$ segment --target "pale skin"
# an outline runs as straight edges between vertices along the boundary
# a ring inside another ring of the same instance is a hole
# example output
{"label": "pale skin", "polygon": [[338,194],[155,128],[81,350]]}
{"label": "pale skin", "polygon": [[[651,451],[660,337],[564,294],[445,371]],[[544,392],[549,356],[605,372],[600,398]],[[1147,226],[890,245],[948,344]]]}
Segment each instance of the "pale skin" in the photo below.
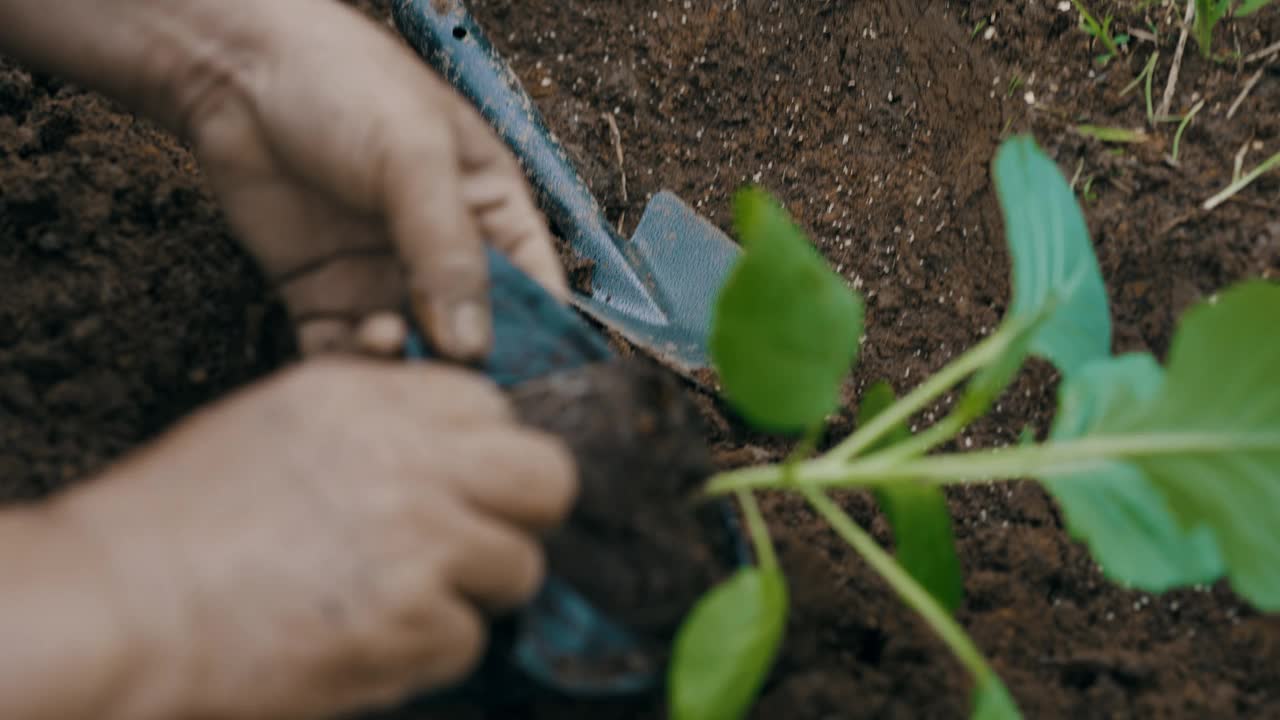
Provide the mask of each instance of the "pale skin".
{"label": "pale skin", "polygon": [[44,504],[0,512],[0,717],[29,719],[320,718],[387,703],[457,682],[471,671],[485,647],[487,622],[531,598],[544,574],[538,537],[563,519],[575,497],[575,468],[558,441],[518,425],[502,395],[484,379],[457,366],[400,364],[366,356],[396,354],[408,329],[399,309],[408,301],[413,317],[440,351],[460,362],[479,358],[491,344],[484,243],[491,243],[557,295],[568,295],[552,244],[515,161],[472,109],[385,31],[333,0],[0,0],[0,52],[110,95],[187,140],[239,238],[286,300],[307,361],[206,408],[92,480]]}

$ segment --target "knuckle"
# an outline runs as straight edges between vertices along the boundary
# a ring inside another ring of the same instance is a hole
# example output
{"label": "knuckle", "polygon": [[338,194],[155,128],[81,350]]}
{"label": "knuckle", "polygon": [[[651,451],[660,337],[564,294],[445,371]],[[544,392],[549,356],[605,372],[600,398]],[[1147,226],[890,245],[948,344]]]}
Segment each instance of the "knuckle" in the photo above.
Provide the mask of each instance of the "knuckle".
{"label": "knuckle", "polygon": [[[459,406],[466,408],[471,415],[477,418],[504,421],[513,417],[513,410],[508,399],[493,380],[477,372],[463,368],[442,363],[431,363],[425,370],[431,380],[437,387],[437,393],[443,387]],[[417,380],[422,381],[420,375]]]}

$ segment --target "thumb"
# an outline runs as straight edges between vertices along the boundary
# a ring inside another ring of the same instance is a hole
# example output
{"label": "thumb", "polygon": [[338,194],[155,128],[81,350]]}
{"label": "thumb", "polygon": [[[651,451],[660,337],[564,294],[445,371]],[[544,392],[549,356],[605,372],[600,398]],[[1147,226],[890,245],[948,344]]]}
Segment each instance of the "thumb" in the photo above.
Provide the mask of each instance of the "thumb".
{"label": "thumb", "polygon": [[382,186],[388,230],[406,266],[412,310],[434,347],[442,354],[459,362],[474,362],[486,356],[493,341],[488,294],[489,277],[484,245],[467,203],[462,194],[458,148],[449,122],[423,123],[422,119],[437,115],[439,111],[424,107],[422,112],[401,117],[412,126],[408,132],[388,133],[389,146]]}

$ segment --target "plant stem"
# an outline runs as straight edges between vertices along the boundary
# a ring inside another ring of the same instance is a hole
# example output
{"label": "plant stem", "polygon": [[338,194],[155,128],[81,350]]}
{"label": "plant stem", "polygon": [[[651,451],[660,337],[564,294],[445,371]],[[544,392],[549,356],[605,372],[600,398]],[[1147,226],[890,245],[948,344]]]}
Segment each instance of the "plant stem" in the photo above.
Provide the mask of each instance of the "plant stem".
{"label": "plant stem", "polygon": [[1159,56],[1159,52],[1157,49],[1152,55],[1146,67],[1145,95],[1148,123],[1151,127],[1155,127],[1155,118],[1153,101],[1152,96],[1152,89],[1155,66]]}
{"label": "plant stem", "polygon": [[1019,479],[1052,468],[1058,473],[1094,466],[1097,462],[1079,454],[1078,442],[1064,444],[1006,448],[998,450],[935,456],[904,461],[875,454],[862,461],[848,464],[835,464],[821,461],[801,464],[788,481],[784,468],[776,465],[745,468],[713,476],[705,489],[709,495],[721,495],[747,489],[843,488],[872,487],[909,480],[942,484]]}
{"label": "plant stem", "polygon": [[1176,131],[1172,147],[1172,160],[1175,165],[1178,160],[1180,144],[1184,132],[1194,117],[1204,106],[1206,100],[1202,99],[1196,103],[1181,121]]}
{"label": "plant stem", "polygon": [[809,489],[871,487],[910,480],[935,484],[948,484],[1013,480],[1030,477],[1063,476],[1096,469],[1108,462],[1146,457],[1204,452],[1245,452],[1258,449],[1271,451],[1280,446],[1280,433],[1259,433],[1246,439],[1239,435],[1203,433],[1153,433],[1082,438],[1039,445],[1010,447],[959,454],[938,455],[902,461],[888,452],[875,454],[849,465],[820,461],[805,463],[795,469],[795,479],[789,484],[783,484],[781,467],[769,466],[741,469],[712,477],[705,491],[710,495],[719,495],[751,488],[800,488]]}
{"label": "plant stem", "polygon": [[921,456],[960,433],[968,423],[968,419],[954,411],[942,420],[921,433],[874,454],[870,456],[881,462],[888,464]]}
{"label": "plant stem", "polygon": [[1280,166],[1280,151],[1270,157],[1244,176],[1237,179],[1221,192],[1203,203],[1203,210],[1209,211],[1214,209],[1225,202],[1245,188],[1259,177],[1269,171]]}
{"label": "plant stem", "polygon": [[806,489],[804,495],[808,501],[842,539],[855,549],[890,586],[904,602],[915,610],[932,628],[973,676],[979,685],[995,673],[964,630],[924,587],[920,584],[869,535],[826,495],[818,490]]}
{"label": "plant stem", "polygon": [[900,400],[874,417],[870,422],[857,430],[828,453],[820,462],[833,464],[849,460],[870,447],[899,424],[904,422],[939,396],[951,389],[969,375],[998,358],[1017,331],[1017,327],[1006,324],[986,339],[971,348],[929,378]]}
{"label": "plant stem", "polygon": [[749,534],[752,540],[759,566],[763,569],[769,570],[778,568],[777,556],[769,534],[768,528],[755,498],[751,491],[744,490],[736,492],[736,496],[742,508]]}

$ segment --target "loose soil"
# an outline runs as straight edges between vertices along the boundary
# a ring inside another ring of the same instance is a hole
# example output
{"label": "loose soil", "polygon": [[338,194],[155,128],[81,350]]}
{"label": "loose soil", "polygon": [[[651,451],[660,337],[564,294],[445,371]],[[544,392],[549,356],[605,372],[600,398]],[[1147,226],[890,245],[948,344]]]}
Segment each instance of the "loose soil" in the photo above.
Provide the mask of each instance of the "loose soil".
{"label": "loose soil", "polygon": [[[1073,132],[1077,123],[1138,128],[1146,121],[1142,93],[1121,94],[1157,45],[1136,33],[1128,51],[1104,68],[1093,64],[1098,50],[1076,26],[1076,14],[1044,0],[724,2],[484,0],[471,5],[532,93],[614,222],[633,229],[649,194],[669,187],[728,230],[728,195],[742,183],[758,182],[783,199],[833,264],[868,298],[867,337],[851,390],[885,377],[902,392],[996,327],[1008,296],[1007,263],[988,168],[994,148],[1008,132],[1031,131],[1080,188],[1115,312],[1117,350],[1166,351],[1180,312],[1239,278],[1280,276],[1280,179],[1274,173],[1210,214],[1198,205],[1230,182],[1234,157],[1247,144],[1246,168],[1280,149],[1280,61],[1270,65],[1232,119],[1227,110],[1259,66],[1235,59],[1280,39],[1280,9],[1222,26],[1216,40],[1225,58],[1208,62],[1189,46],[1171,111],[1207,101],[1183,139],[1179,166],[1167,164],[1173,126],[1161,126],[1148,144],[1112,148]],[[182,147],[99,97],[0,61],[0,470],[0,495],[14,501],[37,499],[92,473],[195,407],[280,365],[293,353],[278,307],[232,238]],[[1029,717],[1280,717],[1280,619],[1257,614],[1222,585],[1151,596],[1112,586],[1064,531],[1054,503],[1033,484],[1004,484],[949,492],[967,585],[960,617]],[[792,584],[794,609],[784,652],[754,715],[759,718],[964,717],[968,680],[942,646],[800,502],[771,495],[764,503]],[[1056,376],[1039,364],[1022,375],[989,417],[956,442],[960,450],[1012,442],[1027,424],[1043,435],[1051,417]],[[458,711],[447,717],[643,719],[663,717],[659,703],[589,704],[542,698],[516,709]],[[1158,33],[1157,103],[1171,64],[1181,9],[1171,2],[1117,3],[1097,0],[1093,12],[1117,11],[1122,28]],[[718,461],[734,465],[776,458],[781,444],[749,433],[702,396]],[[841,502],[885,542],[888,529],[866,495],[849,493]],[[625,162],[619,167],[605,113],[615,113]],[[384,19],[386,1],[364,7]]]}

